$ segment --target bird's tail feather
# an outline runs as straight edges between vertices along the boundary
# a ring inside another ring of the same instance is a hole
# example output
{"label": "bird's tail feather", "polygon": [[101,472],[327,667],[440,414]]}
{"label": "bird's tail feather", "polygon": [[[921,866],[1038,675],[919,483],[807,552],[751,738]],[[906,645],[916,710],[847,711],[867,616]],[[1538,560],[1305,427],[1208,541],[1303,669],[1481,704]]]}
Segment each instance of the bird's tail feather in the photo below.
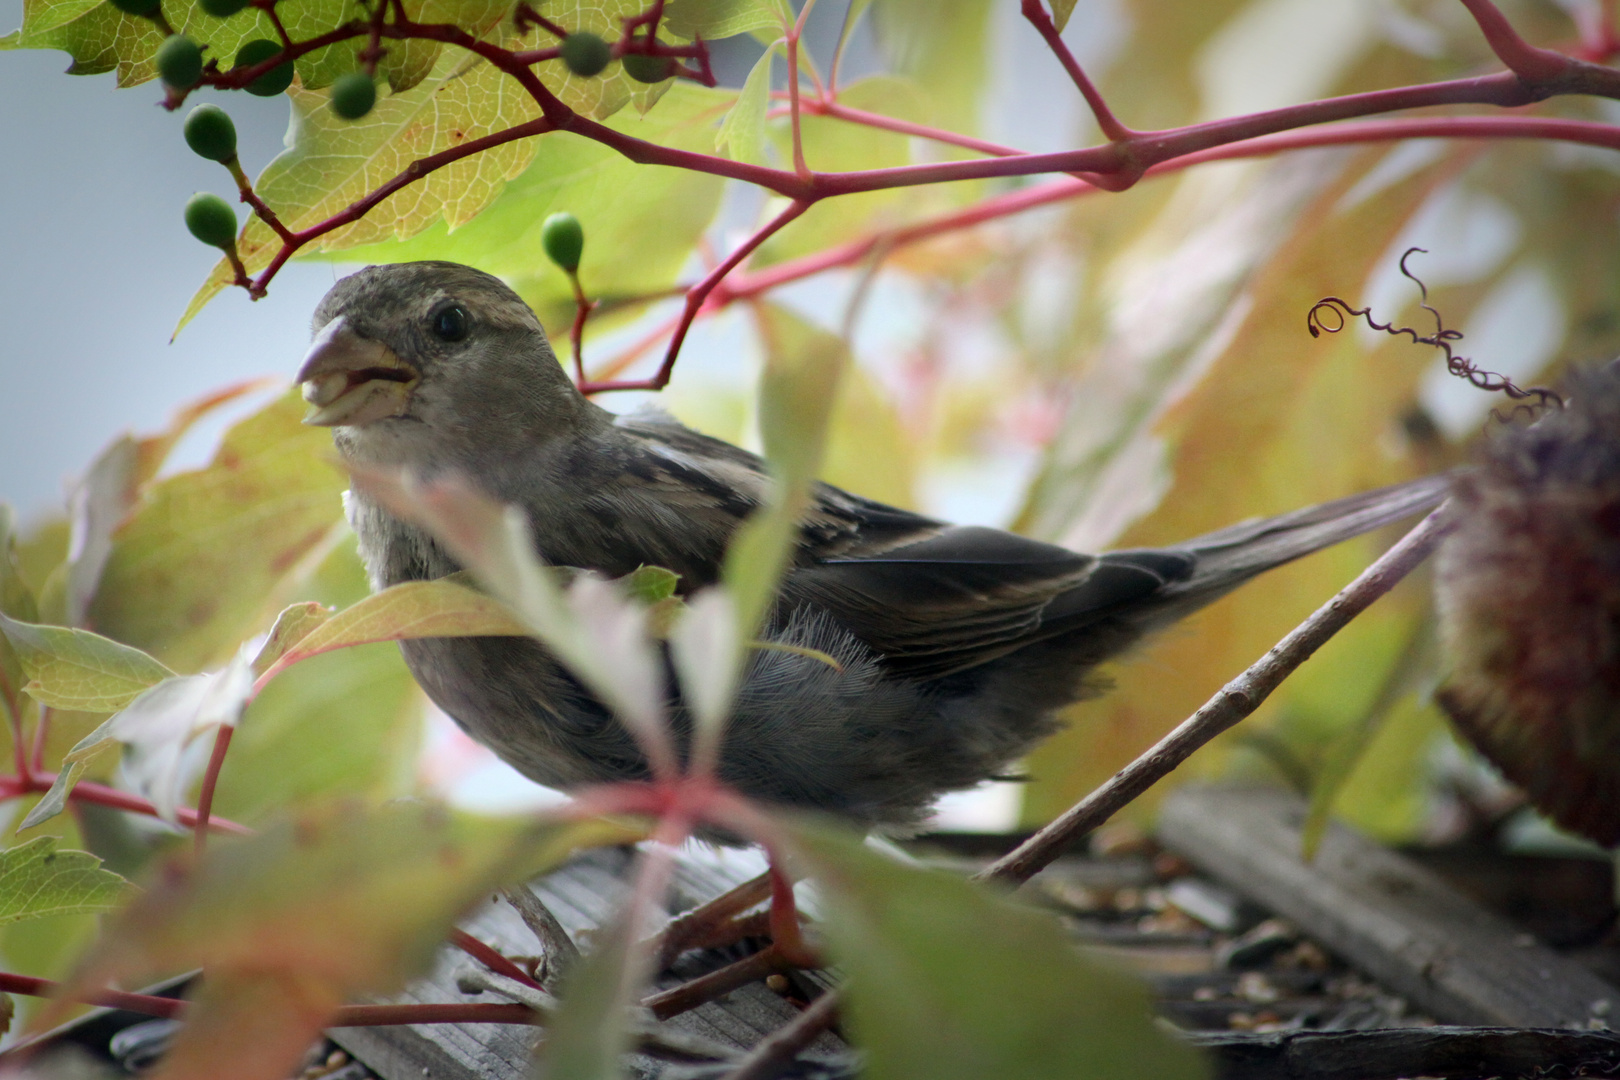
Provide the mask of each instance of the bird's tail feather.
{"label": "bird's tail feather", "polygon": [[1451,487],[1452,477],[1444,473],[1354,495],[1269,518],[1246,521],[1183,542],[1167,549],[1192,555],[1196,561],[1192,573],[1182,581],[1168,583],[1156,596],[1162,605],[1152,621],[1163,625],[1211,602],[1264,571],[1434,507],[1444,500]]}

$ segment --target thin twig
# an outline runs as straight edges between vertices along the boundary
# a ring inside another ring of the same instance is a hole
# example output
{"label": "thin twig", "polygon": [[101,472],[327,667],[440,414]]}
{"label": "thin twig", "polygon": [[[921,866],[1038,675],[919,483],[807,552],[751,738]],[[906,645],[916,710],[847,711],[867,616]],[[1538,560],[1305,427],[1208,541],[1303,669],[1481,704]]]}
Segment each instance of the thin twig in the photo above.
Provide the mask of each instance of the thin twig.
{"label": "thin twig", "polygon": [[[642,1050],[685,1058],[728,1061],[738,1059],[741,1054],[731,1046],[674,1028],[664,1027],[643,1011],[631,1024],[631,1030]],[[559,1001],[548,993],[483,970],[463,972],[457,979],[458,988],[467,993],[488,992],[500,994],[535,1011],[543,1023],[549,1023],[559,1007]]]}
{"label": "thin twig", "polygon": [[489,945],[459,928],[453,928],[448,939],[451,943],[492,971],[538,989],[543,989],[538,982],[509,959]]}
{"label": "thin twig", "polygon": [[774,945],[731,964],[667,990],[649,995],[641,1004],[660,1020],[666,1020],[751,983],[759,981],[770,975],[793,970],[794,966],[783,959]]}
{"label": "thin twig", "polygon": [[1283,680],[1329,639],[1420,564],[1454,526],[1447,505],[1441,505],[1353,581],[1165,737],[1043,829],[976,875],[976,879],[1023,883],[1054,859],[1069,843],[1090,832],[1185,761],[1195,751],[1255,711]]}
{"label": "thin twig", "polygon": [[666,968],[683,952],[706,943],[708,937],[738,914],[768,899],[771,891],[770,874],[766,872],[744,882],[670,921],[658,935],[655,965],[660,970]]}
{"label": "thin twig", "polygon": [[836,1021],[839,1002],[839,990],[829,990],[821,995],[793,1021],[762,1039],[724,1080],[772,1080],[791,1064],[795,1058]]}
{"label": "thin twig", "polygon": [[527,885],[514,885],[502,889],[501,894],[516,911],[539,942],[542,950],[543,973],[539,980],[542,985],[553,983],[558,976],[578,959],[580,954],[575,943],[553,913]]}

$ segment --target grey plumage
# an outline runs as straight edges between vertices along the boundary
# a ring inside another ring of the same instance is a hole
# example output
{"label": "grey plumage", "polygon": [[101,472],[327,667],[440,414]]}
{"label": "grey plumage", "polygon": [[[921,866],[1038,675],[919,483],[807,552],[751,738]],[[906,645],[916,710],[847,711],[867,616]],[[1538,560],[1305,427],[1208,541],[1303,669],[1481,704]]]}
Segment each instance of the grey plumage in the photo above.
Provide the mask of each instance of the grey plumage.
{"label": "grey plumage", "polygon": [[[1088,556],[993,529],[950,525],[822,485],[817,487],[767,638],[827,652],[843,667],[779,650],[753,653],[726,740],[720,773],[744,793],[771,802],[830,811],[869,825],[914,825],[937,795],[992,776],[1055,728],[1054,711],[1096,688],[1087,678],[1098,663],[1273,566],[1427,508],[1444,496],[1447,481],[1436,477],[1222,530],[1172,547]],[[768,482],[760,459],[653,412],[618,418],[583,398],[566,378],[532,312],[497,279],[454,263],[415,263],[371,268],[338,282],[315,313],[316,343],[298,376],[316,410],[310,422],[332,425],[340,452],[365,466],[464,475],[492,496],[526,511],[540,552],[549,562],[620,576],[646,563],[670,568],[688,591],[714,582],[732,531],[764,500]],[[645,764],[628,733],[534,642],[514,637],[402,642],[405,660],[429,696],[470,733],[536,781],[562,787],[645,776]],[[443,576],[460,568],[435,540],[356,493],[349,510],[374,587]],[[674,710],[678,733],[688,722],[677,700]]]}

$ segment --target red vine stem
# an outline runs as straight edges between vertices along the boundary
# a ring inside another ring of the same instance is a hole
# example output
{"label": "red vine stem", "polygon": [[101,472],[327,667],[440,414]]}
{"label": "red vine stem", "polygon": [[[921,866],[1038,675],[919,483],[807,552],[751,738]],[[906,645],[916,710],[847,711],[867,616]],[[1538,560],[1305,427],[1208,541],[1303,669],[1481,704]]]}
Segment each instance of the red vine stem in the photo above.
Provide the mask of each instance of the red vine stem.
{"label": "red vine stem", "polygon": [[[526,1006],[513,1004],[475,1003],[448,1003],[442,1004],[384,1005],[352,1005],[339,1008],[325,1027],[353,1027],[437,1023],[471,1023],[538,1024],[537,1015]],[[74,999],[77,1003],[125,1010],[163,1018],[181,1018],[192,1004],[186,1000],[108,989],[86,992]],[[0,971],[0,991],[52,999],[63,992],[65,986],[57,981]],[[22,1050],[22,1045],[8,1048],[7,1054]]]}
{"label": "red vine stem", "polygon": [[[91,781],[79,781],[69,793],[69,799],[97,804],[154,817],[160,816],[153,804],[144,798]],[[43,793],[49,790],[56,779],[56,774],[35,770],[30,777],[0,777],[0,801],[29,794]],[[207,826],[214,831],[248,836],[253,830],[236,822],[212,815]],[[197,811],[187,806],[176,809],[177,820],[184,826],[195,827],[199,820]]]}
{"label": "red vine stem", "polygon": [[1560,77],[1576,60],[1556,52],[1531,46],[1514,29],[1503,13],[1489,0],[1461,0],[1497,57],[1528,86]]}
{"label": "red vine stem", "polygon": [[[299,248],[326,233],[358,219],[387,196],[441,166],[499,143],[552,130],[567,130],[596,141],[639,163],[667,165],[757,184],[806,205],[831,196],[921,184],[1056,172],[1098,174],[1095,181],[1111,188],[1125,188],[1154,166],[1204,151],[1297,128],[1383,112],[1440,105],[1479,104],[1516,107],[1559,94],[1582,93],[1620,98],[1620,71],[1524,45],[1488,0],[1467,0],[1488,39],[1514,68],[1497,74],[1344,96],[1161,132],[1131,132],[1113,120],[1116,137],[1109,145],[1052,154],[1021,154],[984,161],[951,162],[829,174],[803,170],[799,160],[791,172],[653,144],[580,116],[561,102],[513,52],[476,38],[456,26],[420,24],[397,19],[383,27],[383,37],[436,40],[468,49],[516,79],[541,108],[543,118],[423,159],[338,215],[293,234],[249,289],[258,297],[279,268]],[[363,23],[339,29],[297,47],[304,52],[322,39],[339,40],[368,32]],[[247,72],[210,76],[219,86]],[[797,97],[797,81],[790,79],[789,96]]]}
{"label": "red vine stem", "polygon": [[799,45],[806,19],[814,5],[814,0],[807,0],[795,23],[786,30],[787,80],[791,119],[791,138],[795,173],[801,178],[808,179],[812,176],[804,158],[802,141],[799,64]]}
{"label": "red vine stem", "polygon": [[1100,93],[1081,67],[1064,41],[1041,0],[1022,0],[1021,13],[1034,27],[1063,66],[1090,109],[1103,135],[1113,143],[1128,139],[1135,134],[1116,119]]}
{"label": "red vine stem", "polygon": [[675,362],[690,326],[725,277],[759,247],[764,241],[804,213],[809,204],[794,202],[751,236],[718,266],[688,291],[683,311],[677,322],[664,360],[657,372],[649,379],[614,382],[591,382],[582,384],[579,389],[584,393],[631,389],[652,390],[662,389],[668,382]]}
{"label": "red vine stem", "polygon": [[[1145,178],[1157,177],[1209,162],[1268,156],[1291,150],[1368,144],[1426,137],[1465,139],[1534,139],[1560,141],[1620,150],[1620,128],[1601,122],[1517,116],[1513,117],[1437,117],[1350,122],[1302,132],[1288,132],[1195,153],[1148,169]],[[1093,193],[1101,189],[1084,180],[1065,178],[1036,185],[914,224],[880,232],[752,273],[736,273],[721,286],[699,314],[712,314],[739,300],[750,299],[775,288],[830,270],[857,265],[879,246],[903,247],[973,226]],[[622,371],[674,329],[677,319],[657,327],[602,368],[593,376],[600,381]]]}
{"label": "red vine stem", "polygon": [[526,972],[508,958],[492,947],[460,928],[453,928],[447,939],[465,953],[495,972],[539,990],[541,985]]}
{"label": "red vine stem", "polygon": [[31,768],[29,760],[29,745],[24,733],[20,694],[7,678],[3,667],[0,667],[0,696],[3,696],[13,746],[14,766],[19,777],[25,782],[31,781]]}
{"label": "red vine stem", "polygon": [[209,761],[200,788],[194,830],[194,847],[200,855],[206,847],[206,838],[217,781],[234,732],[234,726],[224,723],[217,730]]}

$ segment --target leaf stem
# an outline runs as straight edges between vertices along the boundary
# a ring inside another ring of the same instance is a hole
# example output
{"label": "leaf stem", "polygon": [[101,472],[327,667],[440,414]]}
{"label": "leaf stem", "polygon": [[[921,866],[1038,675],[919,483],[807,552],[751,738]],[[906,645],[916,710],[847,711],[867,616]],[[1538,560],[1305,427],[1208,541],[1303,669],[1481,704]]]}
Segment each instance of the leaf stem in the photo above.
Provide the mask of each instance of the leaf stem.
{"label": "leaf stem", "polygon": [[54,713],[50,706],[41,705],[38,710],[38,717],[34,731],[31,752],[32,760],[29,772],[36,773],[43,769],[50,728]]}
{"label": "leaf stem", "polygon": [[1060,62],[1091,110],[1103,135],[1112,142],[1119,142],[1131,138],[1135,133],[1117,120],[1096,87],[1085,73],[1063,39],[1041,0],[1022,0],[1021,13],[1034,27]]}
{"label": "leaf stem", "polygon": [[834,989],[822,994],[792,1021],[760,1040],[734,1070],[724,1076],[721,1080],[769,1080],[785,1070],[798,1054],[807,1048],[836,1022],[840,1003],[840,990]]}
{"label": "leaf stem", "polygon": [[205,849],[210,817],[217,781],[234,732],[234,725],[222,724],[217,730],[209,761],[201,783],[194,827],[194,847],[199,856]]}
{"label": "leaf stem", "polygon": [[[94,782],[80,780],[72,789],[67,798],[155,817],[159,815],[150,800]],[[0,800],[49,791],[58,774],[41,771],[36,767],[30,777],[0,777]],[[211,815],[207,827],[216,831],[250,836],[253,830],[234,821]],[[188,807],[179,807],[176,811],[177,820],[184,826],[193,827],[198,823],[197,811]]]}
{"label": "leaf stem", "polygon": [[[657,372],[649,379],[602,383],[588,383],[580,387],[581,392],[589,394],[610,390],[636,389],[657,390],[667,385],[676,359],[692,323],[728,274],[745,260],[767,239],[804,213],[810,203],[795,201],[751,236],[712,271],[688,291],[683,312],[676,326],[664,360]],[[724,294],[716,300],[725,303]]]}
{"label": "leaf stem", "polygon": [[1489,0],[1460,0],[1473,18],[1496,56],[1529,88],[1538,83],[1558,79],[1576,60],[1560,53],[1532,46],[1520,36],[1502,12]]}

